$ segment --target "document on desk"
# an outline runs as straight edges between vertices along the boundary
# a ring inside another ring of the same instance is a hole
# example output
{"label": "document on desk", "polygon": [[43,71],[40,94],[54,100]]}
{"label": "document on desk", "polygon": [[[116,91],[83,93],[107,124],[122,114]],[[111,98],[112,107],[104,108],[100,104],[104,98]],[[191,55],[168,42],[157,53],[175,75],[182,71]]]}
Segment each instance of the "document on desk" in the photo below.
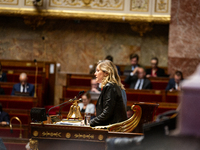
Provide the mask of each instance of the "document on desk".
{"label": "document on desk", "polygon": [[55,124],[60,125],[68,125],[77,126],[81,126],[81,122],[79,121],[60,121]]}

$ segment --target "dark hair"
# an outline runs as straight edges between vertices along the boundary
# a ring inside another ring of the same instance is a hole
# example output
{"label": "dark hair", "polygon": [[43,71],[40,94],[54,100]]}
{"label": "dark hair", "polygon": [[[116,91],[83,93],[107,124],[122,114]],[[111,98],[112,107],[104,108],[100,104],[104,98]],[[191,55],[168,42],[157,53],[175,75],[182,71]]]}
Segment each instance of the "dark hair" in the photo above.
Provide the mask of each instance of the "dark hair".
{"label": "dark hair", "polygon": [[88,92],[87,92],[82,95],[88,97],[86,98],[90,100],[91,98],[91,94]]}
{"label": "dark hair", "polygon": [[127,111],[132,111],[131,106],[127,106]]}
{"label": "dark hair", "polygon": [[182,72],[177,70],[175,73],[175,75],[180,76],[181,76],[181,80],[183,80],[183,76]]}
{"label": "dark hair", "polygon": [[138,54],[131,54],[130,56],[130,60],[134,58],[138,59],[137,60],[138,62],[139,58]]}
{"label": "dark hair", "polygon": [[154,57],[150,60],[156,60],[157,62],[158,65],[158,61],[159,62],[157,57]]}
{"label": "dark hair", "polygon": [[108,57],[107,55],[105,59],[108,60],[112,61],[113,63],[113,57],[110,55],[108,55]]}
{"label": "dark hair", "polygon": [[0,112],[2,112],[2,104],[0,102]]}

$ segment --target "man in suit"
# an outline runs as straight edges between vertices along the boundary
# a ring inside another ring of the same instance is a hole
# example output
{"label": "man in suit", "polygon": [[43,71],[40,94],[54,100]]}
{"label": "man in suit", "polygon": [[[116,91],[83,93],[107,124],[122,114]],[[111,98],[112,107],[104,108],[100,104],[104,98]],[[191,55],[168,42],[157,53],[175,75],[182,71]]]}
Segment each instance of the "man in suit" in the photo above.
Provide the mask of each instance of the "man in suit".
{"label": "man in suit", "polygon": [[129,76],[125,79],[125,83],[129,84],[131,86],[129,87],[136,90],[147,89],[152,89],[152,86],[150,80],[146,78],[146,73],[144,68],[138,67],[136,68],[135,68],[133,72],[131,72]]}
{"label": "man in suit", "polygon": [[158,65],[158,59],[159,58],[155,57],[151,59],[151,64],[152,68],[148,69],[146,69],[146,76],[147,78],[152,77],[162,77],[166,76],[165,73],[164,69],[159,68]]}
{"label": "man in suit", "polygon": [[0,102],[0,124],[3,125],[9,124],[10,121],[8,113],[4,112],[2,108],[2,104]]}
{"label": "man in suit", "polygon": [[180,91],[181,90],[180,85],[180,83],[183,79],[183,75],[181,71],[176,71],[174,77],[175,78],[170,79],[166,88],[166,91],[174,91],[175,90]]}
{"label": "man in suit", "polygon": [[133,71],[134,71],[135,68],[140,67],[139,63],[138,65],[139,57],[137,54],[131,54],[130,57],[130,61],[131,65],[126,66],[124,70],[124,75],[127,76]]}
{"label": "man in suit", "polygon": [[27,83],[27,74],[25,73],[21,73],[19,77],[20,83],[15,84],[13,87],[11,95],[15,95],[15,92],[28,93],[29,93],[29,96],[34,96],[35,89],[34,85],[33,85],[29,83]]}

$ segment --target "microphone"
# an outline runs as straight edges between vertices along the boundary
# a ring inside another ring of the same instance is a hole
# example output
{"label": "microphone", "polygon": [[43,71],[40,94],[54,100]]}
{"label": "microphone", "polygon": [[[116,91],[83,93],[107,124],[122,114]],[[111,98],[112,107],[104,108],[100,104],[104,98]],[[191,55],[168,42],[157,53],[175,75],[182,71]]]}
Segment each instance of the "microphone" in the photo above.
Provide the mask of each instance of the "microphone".
{"label": "microphone", "polygon": [[[47,116],[49,116],[50,109],[51,111],[52,109],[62,105],[65,104],[72,102],[79,97],[84,93],[84,91],[80,91],[77,96],[76,96],[72,99],[69,100],[69,101],[61,103],[61,104],[54,106],[49,109],[47,113]],[[59,115],[60,113],[61,108],[59,111]]]}

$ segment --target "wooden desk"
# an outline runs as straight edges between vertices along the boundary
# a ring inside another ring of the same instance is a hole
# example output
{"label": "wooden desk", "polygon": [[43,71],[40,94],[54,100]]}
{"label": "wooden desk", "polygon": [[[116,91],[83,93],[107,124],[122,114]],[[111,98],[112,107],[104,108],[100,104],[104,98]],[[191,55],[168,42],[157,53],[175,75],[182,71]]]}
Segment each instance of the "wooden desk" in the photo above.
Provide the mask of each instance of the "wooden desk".
{"label": "wooden desk", "polygon": [[107,138],[116,137],[128,137],[132,138],[134,137],[144,135],[141,133],[129,133],[111,132],[100,130],[94,130],[89,127],[77,126],[68,126],[58,125],[46,124],[44,125],[31,123],[31,132],[32,140],[37,140],[38,142],[38,149],[40,150],[49,149],[47,150],[64,149],[69,149],[84,150],[89,149],[87,150],[93,149],[97,150],[101,150],[105,149],[106,144],[106,140]]}
{"label": "wooden desk", "polygon": [[32,107],[36,107],[37,105],[38,99],[33,97],[27,97],[15,96],[5,95],[1,95],[0,97],[0,101],[2,104],[3,108],[21,109],[31,109]]}

